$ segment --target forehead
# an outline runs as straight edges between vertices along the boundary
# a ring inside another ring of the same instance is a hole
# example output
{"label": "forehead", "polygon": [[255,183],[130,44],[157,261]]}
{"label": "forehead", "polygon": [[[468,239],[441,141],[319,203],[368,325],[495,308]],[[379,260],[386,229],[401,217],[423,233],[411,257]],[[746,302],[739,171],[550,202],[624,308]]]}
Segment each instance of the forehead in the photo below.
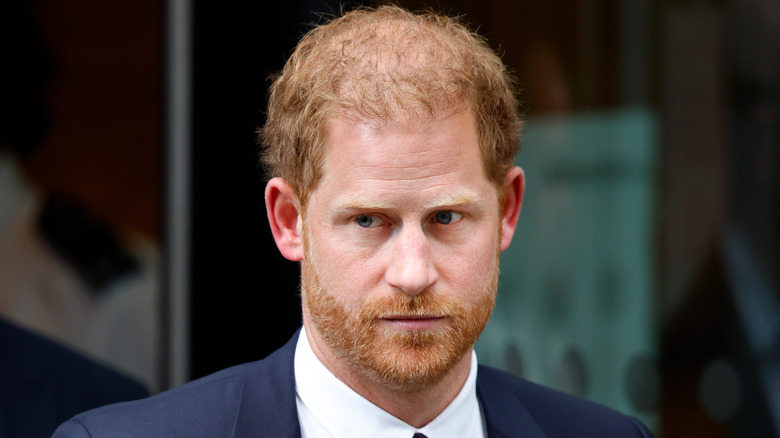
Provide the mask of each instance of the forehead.
{"label": "forehead", "polygon": [[330,124],[326,140],[322,177],[316,191],[329,191],[331,195],[341,194],[346,198],[357,194],[374,198],[403,195],[408,198],[414,195],[425,194],[428,198],[447,197],[455,190],[472,192],[481,190],[489,183],[484,173],[480,153],[476,125],[473,115],[466,110],[445,117],[425,119],[410,119],[387,122],[356,121],[344,118],[333,119]]}

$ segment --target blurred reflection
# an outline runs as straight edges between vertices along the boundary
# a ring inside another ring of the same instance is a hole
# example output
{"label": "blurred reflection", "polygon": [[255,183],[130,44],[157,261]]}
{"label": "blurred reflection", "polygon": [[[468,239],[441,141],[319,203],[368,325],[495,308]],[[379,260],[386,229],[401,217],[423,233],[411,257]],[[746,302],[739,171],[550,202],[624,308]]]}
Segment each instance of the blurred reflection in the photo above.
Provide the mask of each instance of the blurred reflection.
{"label": "blurred reflection", "polygon": [[[717,362],[708,367],[704,376],[716,381],[721,390],[717,394],[721,402],[704,404],[713,417],[720,418],[736,410],[736,433],[746,436],[780,435],[780,153],[780,3],[769,0],[731,0],[726,8],[724,55],[729,134],[727,138],[730,180],[727,203],[727,227],[724,240],[724,258],[737,322],[736,333],[741,342],[736,370]],[[732,399],[742,401],[736,409],[723,400]],[[736,374],[743,389],[730,382],[737,379],[731,374]],[[731,398],[722,392],[729,390],[736,392]],[[740,399],[738,389],[748,393]]]}
{"label": "blurred reflection", "polygon": [[[159,219],[159,76],[159,2],[144,2],[113,9],[97,1],[4,2],[0,13],[0,200],[0,316],[31,331],[28,340],[40,335],[135,379],[151,390],[158,388],[158,342],[159,258],[156,238]],[[127,398],[119,394],[93,400],[107,402]]]}

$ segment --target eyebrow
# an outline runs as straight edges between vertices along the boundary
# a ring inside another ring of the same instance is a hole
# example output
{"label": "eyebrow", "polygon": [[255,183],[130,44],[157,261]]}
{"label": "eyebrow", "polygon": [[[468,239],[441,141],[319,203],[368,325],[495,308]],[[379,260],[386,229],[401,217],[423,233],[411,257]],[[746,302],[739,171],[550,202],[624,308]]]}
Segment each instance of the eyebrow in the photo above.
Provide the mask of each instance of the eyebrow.
{"label": "eyebrow", "polygon": [[[469,190],[464,190],[456,193],[442,195],[429,200],[423,204],[423,208],[427,210],[445,207],[455,207],[465,205],[478,203],[481,199],[476,192]],[[392,209],[393,206],[372,196],[358,195],[347,196],[339,201],[339,210],[385,210]]]}
{"label": "eyebrow", "polygon": [[480,199],[476,192],[469,190],[465,190],[452,194],[448,194],[435,198],[424,204],[424,209],[433,209],[439,207],[454,207],[458,206],[478,203]]}

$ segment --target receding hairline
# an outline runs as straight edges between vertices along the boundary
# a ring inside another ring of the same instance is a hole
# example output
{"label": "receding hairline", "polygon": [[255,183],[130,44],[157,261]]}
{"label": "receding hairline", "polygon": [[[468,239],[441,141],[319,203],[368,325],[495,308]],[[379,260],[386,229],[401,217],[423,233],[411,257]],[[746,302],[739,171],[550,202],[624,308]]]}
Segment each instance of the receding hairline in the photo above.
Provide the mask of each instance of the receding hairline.
{"label": "receding hairline", "polygon": [[474,113],[478,127],[481,155],[489,179],[501,189],[505,173],[512,163],[522,122],[518,119],[513,82],[500,58],[489,46],[484,38],[470,30],[461,18],[444,16],[431,11],[409,12],[394,5],[351,11],[313,29],[303,37],[272,87],[267,123],[260,135],[265,147],[264,162],[270,174],[287,178],[304,203],[321,175],[327,126],[332,119],[343,117],[364,121],[372,119],[380,123],[410,117],[427,118],[466,109]]}

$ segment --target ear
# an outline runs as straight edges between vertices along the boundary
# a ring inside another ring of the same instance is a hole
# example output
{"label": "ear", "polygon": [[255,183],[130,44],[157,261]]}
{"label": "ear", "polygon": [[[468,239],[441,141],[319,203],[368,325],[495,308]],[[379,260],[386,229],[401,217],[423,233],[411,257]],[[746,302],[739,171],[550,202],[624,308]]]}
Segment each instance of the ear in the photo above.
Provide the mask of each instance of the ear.
{"label": "ear", "polygon": [[514,234],[521,209],[525,185],[525,179],[523,170],[518,167],[513,167],[507,174],[504,185],[504,192],[505,196],[502,220],[502,232],[500,249],[503,251],[508,248]]}
{"label": "ear", "polygon": [[268,182],[265,192],[265,200],[269,223],[276,244],[282,255],[290,261],[302,261],[304,251],[303,247],[301,213],[301,206],[292,188],[283,178],[273,178]]}

